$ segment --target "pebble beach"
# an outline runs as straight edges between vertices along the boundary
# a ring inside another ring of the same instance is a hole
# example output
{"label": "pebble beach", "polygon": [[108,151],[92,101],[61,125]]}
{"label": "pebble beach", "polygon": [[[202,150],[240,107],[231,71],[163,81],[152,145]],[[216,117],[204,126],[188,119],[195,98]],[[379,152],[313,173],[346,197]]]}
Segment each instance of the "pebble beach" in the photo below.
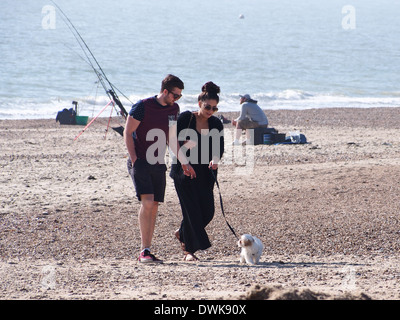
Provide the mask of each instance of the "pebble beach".
{"label": "pebble beach", "polygon": [[[218,176],[226,217],[238,234],[249,233],[261,239],[265,248],[259,265],[249,266],[239,263],[239,248],[221,213],[218,191],[215,187],[216,214],[207,229],[213,247],[196,255],[201,259],[195,262],[186,262],[173,232],[180,226],[181,216],[179,203],[172,181],[168,176],[165,202],[160,205],[152,250],[165,263],[155,266],[146,266],[137,262],[140,242],[137,214],[140,205],[135,196],[134,188],[126,168],[127,154],[123,138],[112,130],[106,132],[108,118],[99,118],[78,139],[74,140],[84,127],[60,125],[54,119],[36,120],[0,120],[0,299],[137,299],[141,300],[200,299],[356,299],[399,300],[400,260],[400,108],[334,108],[299,110],[265,110],[271,126],[283,133],[298,131],[306,136],[308,144],[232,146],[233,126],[225,124],[225,154]],[[250,161],[242,161],[238,153],[253,155]],[[112,126],[121,124],[120,119],[112,118]],[[230,120],[239,114],[223,113]]]}

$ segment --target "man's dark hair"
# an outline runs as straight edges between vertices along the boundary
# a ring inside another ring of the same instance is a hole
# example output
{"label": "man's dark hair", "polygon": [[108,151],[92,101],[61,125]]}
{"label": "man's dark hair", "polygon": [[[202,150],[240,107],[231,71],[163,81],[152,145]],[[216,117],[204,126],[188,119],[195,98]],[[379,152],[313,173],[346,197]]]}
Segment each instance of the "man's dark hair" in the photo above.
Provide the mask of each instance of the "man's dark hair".
{"label": "man's dark hair", "polygon": [[176,87],[182,90],[184,89],[184,83],[177,77],[171,74],[168,74],[163,80],[161,86],[161,91],[159,92],[163,92],[165,89],[169,91],[173,91],[171,90]]}

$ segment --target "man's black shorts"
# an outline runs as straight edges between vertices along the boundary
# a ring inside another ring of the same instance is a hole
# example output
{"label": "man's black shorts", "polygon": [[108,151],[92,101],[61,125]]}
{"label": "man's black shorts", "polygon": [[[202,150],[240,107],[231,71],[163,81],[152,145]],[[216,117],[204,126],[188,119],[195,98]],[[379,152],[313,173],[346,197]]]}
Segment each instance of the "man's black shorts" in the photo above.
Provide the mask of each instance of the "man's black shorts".
{"label": "man's black shorts", "polygon": [[159,202],[164,202],[165,191],[166,185],[166,173],[165,175],[167,169],[165,164],[156,164],[152,165],[148,163],[145,159],[137,159],[132,168],[132,163],[129,158],[127,162],[128,171],[133,181],[136,190],[136,194],[140,202],[141,200],[141,194],[154,194],[154,201]]}

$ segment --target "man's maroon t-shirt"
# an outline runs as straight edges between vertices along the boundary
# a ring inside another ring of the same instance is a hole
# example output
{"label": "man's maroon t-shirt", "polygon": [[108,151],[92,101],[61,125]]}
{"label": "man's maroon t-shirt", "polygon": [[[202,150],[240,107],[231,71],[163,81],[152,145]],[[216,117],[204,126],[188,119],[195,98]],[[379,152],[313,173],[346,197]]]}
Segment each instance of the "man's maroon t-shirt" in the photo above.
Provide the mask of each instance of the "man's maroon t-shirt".
{"label": "man's maroon t-shirt", "polygon": [[[163,138],[168,143],[168,133],[170,121],[176,121],[179,111],[179,105],[175,103],[171,106],[168,105],[164,106],[157,101],[156,96],[141,100],[132,106],[129,115],[141,122],[133,135],[136,154],[139,159],[145,159],[150,163],[154,164],[154,158],[156,158],[160,155],[162,155],[162,163],[164,163],[164,157],[166,149],[166,144],[163,144],[162,147],[156,149],[155,152],[148,152],[153,159],[146,159],[148,158],[146,154],[149,147],[158,142],[158,137],[161,133],[165,135]],[[149,134],[152,129],[162,129],[153,132]]]}

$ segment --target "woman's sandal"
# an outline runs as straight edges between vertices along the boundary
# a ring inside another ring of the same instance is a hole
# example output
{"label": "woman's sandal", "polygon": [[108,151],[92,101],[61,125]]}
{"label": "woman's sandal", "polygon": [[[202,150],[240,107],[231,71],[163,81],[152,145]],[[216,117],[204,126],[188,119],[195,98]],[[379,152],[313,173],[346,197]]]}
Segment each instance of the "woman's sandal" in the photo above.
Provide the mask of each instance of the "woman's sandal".
{"label": "woman's sandal", "polygon": [[186,256],[185,254],[184,261],[199,261],[198,257],[196,257],[193,253],[185,252]]}
{"label": "woman's sandal", "polygon": [[182,260],[187,261],[197,261],[199,260],[194,254],[187,251],[186,251],[184,243],[180,241],[179,233],[179,229],[175,231],[175,236],[178,240],[180,242],[181,248],[185,255],[184,259]]}

